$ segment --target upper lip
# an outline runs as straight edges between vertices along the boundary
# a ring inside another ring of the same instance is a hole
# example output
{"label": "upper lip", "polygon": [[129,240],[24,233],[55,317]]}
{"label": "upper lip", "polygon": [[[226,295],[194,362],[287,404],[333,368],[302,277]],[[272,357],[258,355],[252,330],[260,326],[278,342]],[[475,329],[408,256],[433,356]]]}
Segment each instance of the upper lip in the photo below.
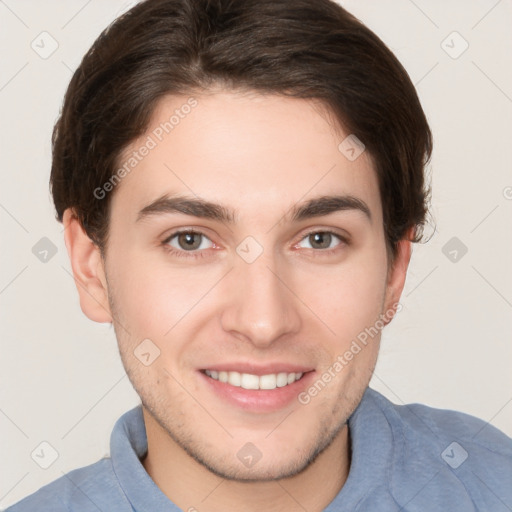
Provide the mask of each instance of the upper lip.
{"label": "upper lip", "polygon": [[277,362],[263,365],[254,363],[242,362],[234,362],[230,363],[221,363],[207,366],[201,370],[218,371],[233,371],[241,373],[251,374],[259,376],[271,374],[286,373],[306,373],[315,369],[310,366],[281,362],[283,363]]}

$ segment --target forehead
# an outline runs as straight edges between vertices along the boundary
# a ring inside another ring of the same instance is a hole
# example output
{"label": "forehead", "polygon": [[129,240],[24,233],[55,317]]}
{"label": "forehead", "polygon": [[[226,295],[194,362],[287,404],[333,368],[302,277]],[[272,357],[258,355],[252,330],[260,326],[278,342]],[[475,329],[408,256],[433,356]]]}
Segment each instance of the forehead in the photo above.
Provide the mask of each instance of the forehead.
{"label": "forehead", "polygon": [[113,211],[116,205],[130,206],[138,210],[163,195],[181,193],[229,205],[237,211],[245,211],[247,215],[261,216],[310,197],[333,194],[346,194],[357,197],[367,202],[378,220],[381,214],[378,185],[371,158],[365,151],[355,159],[349,158],[354,152],[346,154],[347,141],[343,142],[349,134],[333,123],[332,118],[318,102],[272,95],[263,95],[255,93],[220,92],[193,96],[167,96],[158,103],[145,134],[131,144],[121,156],[117,165],[129,169],[113,196]]}

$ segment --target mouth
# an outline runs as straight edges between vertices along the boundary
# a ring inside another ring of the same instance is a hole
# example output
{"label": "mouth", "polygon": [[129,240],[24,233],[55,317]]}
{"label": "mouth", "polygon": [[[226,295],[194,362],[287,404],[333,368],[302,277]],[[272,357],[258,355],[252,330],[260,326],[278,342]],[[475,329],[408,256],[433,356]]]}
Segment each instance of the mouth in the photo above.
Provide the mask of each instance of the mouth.
{"label": "mouth", "polygon": [[222,383],[226,383],[232,386],[242,388],[248,390],[271,390],[288,386],[301,379],[304,374],[303,372],[293,372],[289,373],[285,372],[271,373],[259,376],[254,374],[246,373],[242,373],[235,371],[226,371],[204,370],[205,375]]}
{"label": "mouth", "polygon": [[224,404],[236,409],[248,412],[275,412],[297,403],[299,394],[311,384],[316,373],[314,369],[304,367],[285,365],[276,365],[264,368],[248,365],[230,365],[230,366],[202,369],[198,373],[206,388],[206,392],[214,395],[215,399],[220,400]]}

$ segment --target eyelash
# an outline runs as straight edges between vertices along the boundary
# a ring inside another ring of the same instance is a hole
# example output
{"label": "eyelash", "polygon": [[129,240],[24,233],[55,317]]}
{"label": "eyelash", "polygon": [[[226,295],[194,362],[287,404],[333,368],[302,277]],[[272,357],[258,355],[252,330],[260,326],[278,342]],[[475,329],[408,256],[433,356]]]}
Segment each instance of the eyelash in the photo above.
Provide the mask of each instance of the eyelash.
{"label": "eyelash", "polygon": [[[182,229],[174,232],[163,240],[162,244],[168,253],[175,257],[186,258],[202,258],[206,257],[205,250],[197,250],[191,251],[177,250],[169,245],[169,242],[174,238],[182,234],[188,234],[201,235],[209,239],[209,237],[202,232],[189,229]],[[295,245],[297,245],[310,235],[319,233],[332,235],[339,239],[341,243],[332,249],[317,249],[319,250],[312,249],[313,251],[321,253],[322,256],[333,254],[339,250],[339,245],[350,245],[350,242],[348,238],[334,231],[328,230],[312,230],[304,235]]]}

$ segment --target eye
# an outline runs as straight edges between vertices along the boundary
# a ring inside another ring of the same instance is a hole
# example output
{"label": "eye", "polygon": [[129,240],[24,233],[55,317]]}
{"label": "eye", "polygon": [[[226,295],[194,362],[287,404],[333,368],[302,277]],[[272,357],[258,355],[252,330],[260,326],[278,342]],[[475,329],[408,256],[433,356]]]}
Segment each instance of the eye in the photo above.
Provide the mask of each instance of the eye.
{"label": "eye", "polygon": [[[202,251],[216,247],[214,243],[203,233],[189,229],[175,232],[168,236],[162,243],[174,256],[186,256],[189,252],[189,256],[202,257],[209,253]],[[340,235],[331,231],[313,231],[302,238],[302,240],[294,247],[310,249],[314,249],[318,253],[329,254],[337,251],[339,246],[345,245],[349,245],[347,239]]]}
{"label": "eye", "polygon": [[[325,250],[332,249],[345,242],[347,242],[341,236],[329,231],[316,231],[310,233],[303,238],[297,245],[299,247],[311,249]],[[304,242],[310,245],[304,246]]]}
{"label": "eye", "polygon": [[188,230],[174,233],[167,238],[163,243],[175,249],[188,252],[212,248],[213,244],[210,239],[203,234],[198,232]]}

